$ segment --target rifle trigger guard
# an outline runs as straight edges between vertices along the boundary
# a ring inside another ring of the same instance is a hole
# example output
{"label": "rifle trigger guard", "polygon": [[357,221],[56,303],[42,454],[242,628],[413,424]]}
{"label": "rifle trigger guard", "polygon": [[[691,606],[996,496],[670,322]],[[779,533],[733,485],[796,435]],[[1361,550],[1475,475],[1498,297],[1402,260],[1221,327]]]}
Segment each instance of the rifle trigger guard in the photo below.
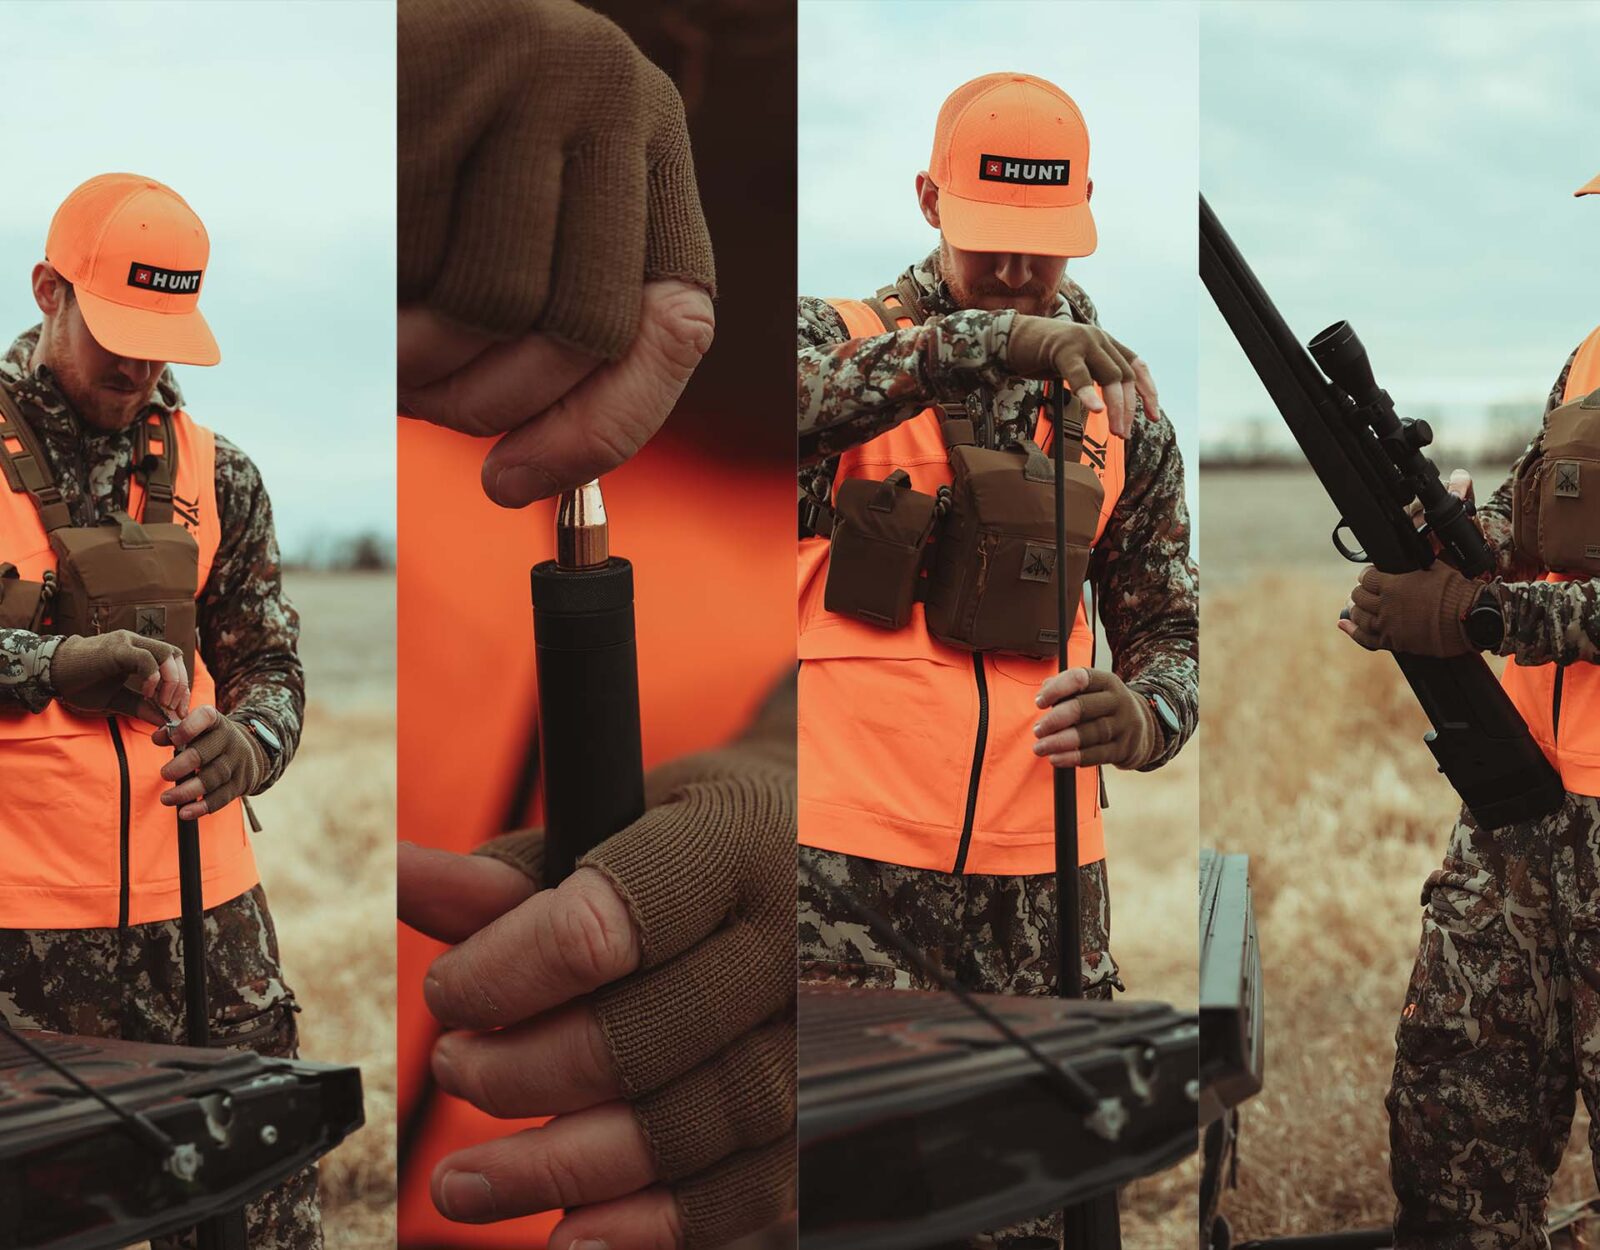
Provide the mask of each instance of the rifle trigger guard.
{"label": "rifle trigger guard", "polygon": [[1342,517],[1330,535],[1331,540],[1338,553],[1350,562],[1361,564],[1370,563],[1365,551],[1348,547],[1341,538],[1341,533],[1349,529],[1347,522]]}

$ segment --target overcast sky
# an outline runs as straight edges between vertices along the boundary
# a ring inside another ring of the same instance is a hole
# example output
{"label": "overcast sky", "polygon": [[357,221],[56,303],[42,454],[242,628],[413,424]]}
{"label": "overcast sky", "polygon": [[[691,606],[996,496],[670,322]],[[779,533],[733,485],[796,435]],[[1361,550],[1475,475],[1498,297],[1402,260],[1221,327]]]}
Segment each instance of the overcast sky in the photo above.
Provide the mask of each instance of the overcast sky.
{"label": "overcast sky", "polygon": [[938,235],[920,216],[914,193],[915,175],[927,168],[938,107],[957,85],[988,72],[1021,71],[1053,81],[1077,102],[1089,128],[1098,248],[1092,256],[1071,261],[1068,268],[1097,302],[1103,325],[1149,360],[1189,462],[1196,453],[1195,245],[1197,42],[1196,9],[1188,3],[1065,4],[1055,0],[981,0],[953,3],[918,0],[799,0],[799,291],[826,297],[869,295],[935,247]]}
{"label": "overcast sky", "polygon": [[[1201,182],[1207,198],[1302,342],[1332,322],[1348,318],[1361,334],[1380,380],[1403,411],[1434,408],[1438,424],[1477,423],[1488,403],[1526,400],[1530,433],[1546,393],[1568,352],[1600,321],[1593,277],[1600,268],[1600,197],[1573,198],[1572,192],[1600,171],[1600,80],[1584,68],[1600,63],[1600,6],[1589,4],[1209,3],[1201,24]],[[1277,415],[1212,304],[1202,299],[1202,425],[1208,443],[1252,413]]]}
{"label": "overcast sky", "polygon": [[54,209],[75,185],[98,172],[144,173],[174,187],[202,217],[213,247],[200,304],[222,349],[219,367],[177,367],[192,415],[239,444],[259,464],[272,497],[284,548],[293,554],[320,530],[394,532],[394,11],[391,3],[327,0],[320,3],[68,3],[0,5],[8,111],[6,188],[0,199],[0,334],[11,335],[38,320],[28,283]]}

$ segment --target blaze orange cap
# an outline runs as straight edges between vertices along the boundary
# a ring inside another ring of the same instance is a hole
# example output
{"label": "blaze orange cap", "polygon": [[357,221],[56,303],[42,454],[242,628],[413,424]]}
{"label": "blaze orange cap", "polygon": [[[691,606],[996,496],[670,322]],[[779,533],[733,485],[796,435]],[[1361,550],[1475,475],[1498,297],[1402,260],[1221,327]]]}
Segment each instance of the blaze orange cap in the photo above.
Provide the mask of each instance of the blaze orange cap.
{"label": "blaze orange cap", "polygon": [[1591,194],[1600,194],[1600,174],[1573,193],[1575,197]]}
{"label": "blaze orange cap", "polygon": [[94,177],[73,190],[54,214],[46,241],[46,259],[73,286],[86,324],[94,339],[110,353],[135,359],[210,366],[221,360],[219,348],[197,305],[209,253],[208,235],[197,215],[175,191],[151,178],[117,172]]}
{"label": "blaze orange cap", "polygon": [[966,251],[1019,253],[1065,257],[1085,256],[1093,252],[1098,238],[1088,202],[1089,135],[1078,107],[1060,88],[1040,78],[1018,73],[984,75],[961,86],[946,99],[938,117],[929,175],[940,189],[939,210],[942,232],[952,245]]}

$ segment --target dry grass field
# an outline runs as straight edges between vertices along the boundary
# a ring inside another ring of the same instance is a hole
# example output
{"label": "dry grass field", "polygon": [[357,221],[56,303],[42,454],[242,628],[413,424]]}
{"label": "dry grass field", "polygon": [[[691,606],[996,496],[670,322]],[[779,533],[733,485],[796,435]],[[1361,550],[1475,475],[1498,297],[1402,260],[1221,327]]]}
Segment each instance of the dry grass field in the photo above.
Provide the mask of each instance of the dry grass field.
{"label": "dry grass field", "polygon": [[[1267,1089],[1244,1109],[1239,1189],[1223,1200],[1237,1238],[1387,1225],[1393,1204],[1387,1180],[1388,1128],[1383,1103],[1393,1060],[1393,1035],[1419,936],[1421,884],[1440,858],[1459,803],[1421,741],[1427,722],[1391,660],[1364,652],[1336,630],[1334,621],[1360,570],[1339,560],[1326,539],[1334,518],[1319,485],[1308,472],[1203,473],[1202,530],[1206,577],[1201,620],[1207,648],[1201,697],[1206,725],[1200,787],[1204,839],[1223,850],[1249,853],[1266,983]],[[1582,1111],[1552,1200],[1573,1202],[1594,1194]],[[1499,479],[1486,471],[1477,478],[1490,489]]]}
{"label": "dry grass field", "polygon": [[362,1068],[367,1125],[320,1164],[324,1220],[329,1250],[373,1250],[394,1245],[395,1164],[394,943],[394,580],[391,574],[299,574],[287,578],[288,592],[302,615],[302,657],[307,668],[308,713],[300,752],[282,781],[254,803],[264,828],[254,844],[277,925],[286,976],[302,1004],[302,1052],[305,1058],[355,1064]]}

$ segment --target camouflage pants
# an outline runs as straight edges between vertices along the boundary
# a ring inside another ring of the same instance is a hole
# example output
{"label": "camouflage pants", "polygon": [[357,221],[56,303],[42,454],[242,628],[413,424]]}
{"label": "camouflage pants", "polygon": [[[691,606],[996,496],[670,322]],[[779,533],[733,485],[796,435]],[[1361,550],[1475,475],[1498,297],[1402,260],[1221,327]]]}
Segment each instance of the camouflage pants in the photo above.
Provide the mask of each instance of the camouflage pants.
{"label": "camouflage pants", "polygon": [[[892,923],[898,932],[964,989],[975,992],[1045,995],[1055,993],[1057,981],[1056,892],[1054,875],[1006,876],[956,875],[892,864],[801,846],[798,891],[798,957],[801,982],[899,989],[936,989],[891,946],[879,940],[841,908],[835,895],[846,894]],[[1080,869],[1080,938],[1084,995],[1105,1000],[1123,986],[1109,947],[1110,917],[1107,877],[1103,860]],[[967,1244],[974,1250],[1053,1250],[1061,1245],[1060,1216],[1054,1214],[976,1237]]]}
{"label": "camouflage pants", "polygon": [[1600,1162],[1600,799],[1570,794],[1558,813],[1539,821],[1488,831],[1462,811],[1443,865],[1425,884],[1422,938],[1397,1036],[1397,1057],[1387,1105],[1391,1116],[1392,1178],[1398,1202],[1395,1246],[1400,1250],[1517,1250],[1549,1246],[1544,1229],[1547,1192],[1570,1132],[1577,1090],[1581,1087],[1592,1118],[1589,1142]]}
{"label": "camouflage pants", "polygon": [[[118,929],[0,930],[0,1012],[12,1026],[151,1043],[185,1044],[184,982],[179,921],[173,920]],[[211,1045],[248,1048],[268,1056],[294,1058],[298,1054],[297,1005],[281,974],[276,934],[261,886],[205,913]],[[307,1168],[247,1206],[247,1230],[251,1250],[320,1250],[323,1244],[315,1168]],[[155,1250],[194,1246],[193,1233],[154,1241]]]}

